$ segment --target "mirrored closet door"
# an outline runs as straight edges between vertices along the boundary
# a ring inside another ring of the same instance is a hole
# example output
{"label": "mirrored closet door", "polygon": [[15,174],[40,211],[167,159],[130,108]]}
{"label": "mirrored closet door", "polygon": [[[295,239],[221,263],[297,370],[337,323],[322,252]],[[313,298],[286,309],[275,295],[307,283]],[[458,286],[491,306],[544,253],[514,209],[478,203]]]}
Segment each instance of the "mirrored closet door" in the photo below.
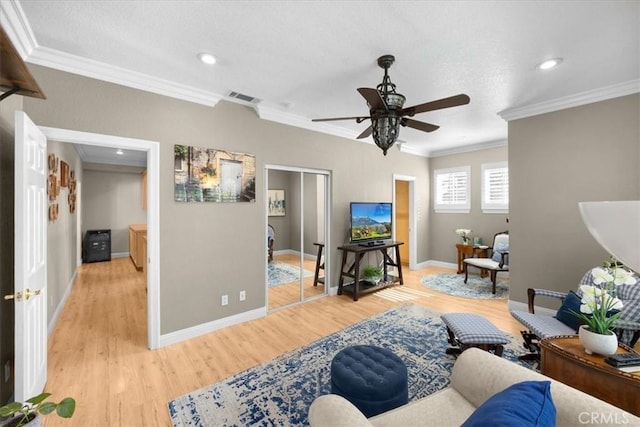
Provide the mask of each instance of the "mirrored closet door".
{"label": "mirrored closet door", "polygon": [[[324,276],[328,269],[325,261],[328,224],[328,172],[270,165],[266,169],[266,220],[268,248],[267,252],[266,273],[268,309],[273,310],[299,303],[325,294]],[[316,266],[319,272],[316,276]]]}

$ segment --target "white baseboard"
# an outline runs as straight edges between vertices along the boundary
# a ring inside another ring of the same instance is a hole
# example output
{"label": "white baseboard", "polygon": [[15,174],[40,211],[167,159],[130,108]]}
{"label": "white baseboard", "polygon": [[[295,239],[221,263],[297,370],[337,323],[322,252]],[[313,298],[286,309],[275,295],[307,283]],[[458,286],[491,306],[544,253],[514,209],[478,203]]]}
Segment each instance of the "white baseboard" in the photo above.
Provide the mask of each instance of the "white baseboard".
{"label": "white baseboard", "polygon": [[241,313],[199,325],[166,334],[160,336],[158,349],[159,348],[178,343],[190,339],[224,328],[248,321],[264,317],[267,315],[267,306]]}
{"label": "white baseboard", "polygon": [[48,336],[50,336],[54,329],[58,319],[63,309],[70,294],[76,278],[77,276],[77,269],[73,274],[60,301],[57,306],[53,314],[51,319],[48,324]]}

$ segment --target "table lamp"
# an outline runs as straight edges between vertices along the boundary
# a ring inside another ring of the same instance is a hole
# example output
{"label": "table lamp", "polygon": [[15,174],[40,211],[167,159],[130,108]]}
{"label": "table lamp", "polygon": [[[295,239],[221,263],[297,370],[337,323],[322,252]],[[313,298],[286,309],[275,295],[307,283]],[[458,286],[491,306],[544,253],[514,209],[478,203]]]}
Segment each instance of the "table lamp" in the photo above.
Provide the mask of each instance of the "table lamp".
{"label": "table lamp", "polygon": [[630,269],[640,274],[640,201],[598,201],[596,202],[579,202],[579,208],[585,225],[597,242],[612,255]]}

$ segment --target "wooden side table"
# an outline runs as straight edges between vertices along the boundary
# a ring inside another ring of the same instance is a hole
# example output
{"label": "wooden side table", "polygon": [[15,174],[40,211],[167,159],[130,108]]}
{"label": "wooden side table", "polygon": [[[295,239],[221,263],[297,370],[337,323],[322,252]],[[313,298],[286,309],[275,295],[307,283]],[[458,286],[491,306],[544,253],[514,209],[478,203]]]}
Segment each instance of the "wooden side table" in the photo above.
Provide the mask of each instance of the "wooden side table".
{"label": "wooden side table", "polygon": [[[486,258],[488,255],[488,246],[477,246],[461,244],[456,244],[457,252],[457,258],[458,268],[457,273],[460,274],[463,272],[463,260],[467,257],[477,257]],[[481,270],[481,277],[483,277],[487,274],[486,270]]]}
{"label": "wooden side table", "polygon": [[[540,341],[541,353],[541,373],[625,410],[635,415],[640,415],[640,372],[630,373],[624,372],[609,365],[604,361],[605,357],[600,355],[589,355],[585,353],[584,348],[575,334],[570,336],[558,336],[546,338]],[[620,343],[617,353],[633,352],[632,348]]]}

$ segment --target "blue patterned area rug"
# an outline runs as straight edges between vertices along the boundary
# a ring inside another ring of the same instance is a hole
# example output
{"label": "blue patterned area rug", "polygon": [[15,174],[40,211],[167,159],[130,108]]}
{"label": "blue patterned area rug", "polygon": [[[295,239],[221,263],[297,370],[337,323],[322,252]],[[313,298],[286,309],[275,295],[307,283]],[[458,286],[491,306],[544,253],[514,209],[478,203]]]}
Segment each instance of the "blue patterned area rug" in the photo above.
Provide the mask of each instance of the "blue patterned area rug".
{"label": "blue patterned area rug", "polygon": [[[268,262],[268,286],[271,287],[277,286],[288,283],[300,281],[300,268],[291,264],[276,261]],[[314,273],[304,270],[304,277],[310,277],[314,275]]]}
{"label": "blue patterned area rug", "polygon": [[[330,363],[337,352],[349,346],[361,344],[375,345],[390,349],[405,361],[408,371],[409,399],[414,400],[427,396],[447,386],[455,359],[445,353],[447,347],[446,330],[437,313],[413,304],[407,304],[375,316],[300,348],[280,356],[274,360],[247,370],[222,381],[179,397],[167,404],[173,426],[308,426],[307,414],[309,407],[317,396],[330,393]],[[503,357],[517,362],[517,355],[524,352],[518,338],[511,337],[511,342],[504,350]]]}
{"label": "blue patterned area rug", "polygon": [[492,284],[489,277],[482,278],[477,275],[469,275],[467,283],[464,283],[464,274],[446,273],[442,274],[434,274],[421,277],[421,284],[432,290],[450,295],[470,298],[485,299],[504,299],[508,297],[508,281],[504,279],[498,278],[496,285],[496,294],[492,294]]}

